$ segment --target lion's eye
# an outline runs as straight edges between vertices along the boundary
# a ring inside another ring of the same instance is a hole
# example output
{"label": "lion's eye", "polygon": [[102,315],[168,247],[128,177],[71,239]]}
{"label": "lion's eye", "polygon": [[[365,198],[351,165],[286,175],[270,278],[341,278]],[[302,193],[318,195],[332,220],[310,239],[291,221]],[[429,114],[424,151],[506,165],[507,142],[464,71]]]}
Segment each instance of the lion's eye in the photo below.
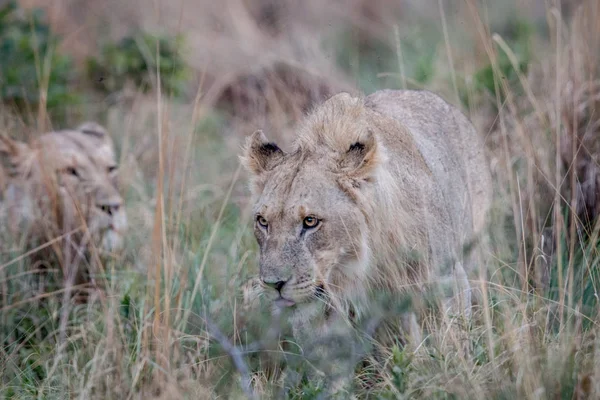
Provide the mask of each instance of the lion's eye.
{"label": "lion's eye", "polygon": [[266,228],[268,227],[268,223],[266,219],[263,216],[259,215],[258,215],[256,220],[259,225],[264,228]]}
{"label": "lion's eye", "polygon": [[320,221],[316,217],[312,216],[308,216],[304,218],[303,222],[303,226],[305,229],[309,229],[314,228],[318,225]]}
{"label": "lion's eye", "polygon": [[117,166],[109,166],[107,169],[107,170],[109,174],[117,170]]}
{"label": "lion's eye", "polygon": [[68,167],[67,169],[66,167],[66,172],[70,175],[77,177],[79,177],[79,174],[76,168],[72,167]]}

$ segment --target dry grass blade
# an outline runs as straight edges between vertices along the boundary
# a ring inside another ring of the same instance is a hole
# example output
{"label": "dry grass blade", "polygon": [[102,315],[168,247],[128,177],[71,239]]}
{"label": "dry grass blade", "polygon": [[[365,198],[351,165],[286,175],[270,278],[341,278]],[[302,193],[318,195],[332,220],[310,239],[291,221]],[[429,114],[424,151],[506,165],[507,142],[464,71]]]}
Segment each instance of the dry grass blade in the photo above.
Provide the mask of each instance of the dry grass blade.
{"label": "dry grass blade", "polygon": [[28,251],[9,261],[5,263],[0,265],[0,271],[9,266],[23,260],[32,255],[57,243],[63,240],[67,237],[82,230],[82,228],[78,228],[73,230],[55,238],[33,249]]}
{"label": "dry grass blade", "polygon": [[[224,211],[228,204],[232,192],[241,172],[242,168],[241,163],[236,169],[228,190],[224,198],[216,220],[212,228],[210,236],[206,245],[200,267],[197,273],[190,298],[190,304],[193,304],[195,298],[199,289],[203,276],[204,271],[207,263],[209,254],[213,243],[215,239],[220,226]],[[184,313],[182,319],[185,326],[189,318],[191,312],[191,308],[188,308]]]}

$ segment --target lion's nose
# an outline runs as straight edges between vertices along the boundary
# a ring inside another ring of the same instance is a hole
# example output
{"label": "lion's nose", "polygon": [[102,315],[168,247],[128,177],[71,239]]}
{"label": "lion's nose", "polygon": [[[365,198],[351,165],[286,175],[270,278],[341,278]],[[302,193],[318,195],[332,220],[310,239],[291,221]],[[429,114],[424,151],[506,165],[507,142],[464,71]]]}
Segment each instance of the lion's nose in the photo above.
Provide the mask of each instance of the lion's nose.
{"label": "lion's nose", "polygon": [[288,281],[280,281],[282,280],[276,281],[272,281],[264,279],[263,278],[263,283],[267,286],[271,287],[277,290],[277,291],[281,291],[281,290],[286,283]]}
{"label": "lion's nose", "polygon": [[121,202],[107,202],[103,203],[97,204],[97,207],[101,210],[107,214],[111,216],[118,212],[121,206]]}

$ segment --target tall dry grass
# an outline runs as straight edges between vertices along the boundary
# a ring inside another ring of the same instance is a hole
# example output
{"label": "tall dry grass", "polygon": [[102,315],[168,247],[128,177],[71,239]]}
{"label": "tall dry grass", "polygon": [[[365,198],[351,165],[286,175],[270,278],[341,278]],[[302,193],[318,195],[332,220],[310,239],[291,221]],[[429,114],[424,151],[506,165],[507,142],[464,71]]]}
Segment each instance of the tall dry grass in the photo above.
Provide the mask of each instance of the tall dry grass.
{"label": "tall dry grass", "polygon": [[[148,96],[137,93],[113,105],[89,103],[89,113],[100,115],[119,144],[121,177],[131,228],[126,252],[104,262],[102,301],[91,298],[87,304],[64,304],[59,267],[39,276],[18,245],[0,246],[0,379],[2,396],[18,398],[238,398],[248,395],[276,398],[284,365],[303,373],[308,368],[284,325],[280,329],[265,307],[249,307],[243,301],[246,279],[256,273],[256,246],[252,236],[245,178],[236,158],[243,137],[259,126],[284,143],[294,136],[294,122],[313,104],[335,90],[370,90],[384,86],[432,89],[464,109],[484,137],[495,184],[495,201],[490,232],[492,247],[479,271],[473,271],[472,284],[481,293],[468,334],[473,348],[472,357],[460,358],[452,341],[432,318],[424,321],[425,340],[418,349],[382,348],[384,365],[358,364],[355,379],[358,397],[405,398],[563,398],[600,398],[600,348],[598,310],[598,226],[577,223],[597,209],[597,139],[599,1],[589,0],[568,6],[560,4],[458,1],[401,2],[381,1],[318,2],[228,1],[132,2],[64,0],[48,3],[30,0],[26,3],[48,7],[53,24],[65,35],[64,49],[81,58],[96,51],[101,35],[117,37],[133,27],[184,33],[187,38],[186,58],[198,74],[185,99],[171,99],[159,90]],[[512,23],[517,17],[539,27],[525,40],[532,49],[522,70]],[[289,397],[319,398],[319,388],[305,381],[295,386]],[[2,112],[2,130],[16,136],[27,125]],[[486,66],[491,72],[491,89],[481,89]],[[42,280],[56,283],[42,293],[34,290]],[[69,309],[65,327],[60,325],[60,315]]]}

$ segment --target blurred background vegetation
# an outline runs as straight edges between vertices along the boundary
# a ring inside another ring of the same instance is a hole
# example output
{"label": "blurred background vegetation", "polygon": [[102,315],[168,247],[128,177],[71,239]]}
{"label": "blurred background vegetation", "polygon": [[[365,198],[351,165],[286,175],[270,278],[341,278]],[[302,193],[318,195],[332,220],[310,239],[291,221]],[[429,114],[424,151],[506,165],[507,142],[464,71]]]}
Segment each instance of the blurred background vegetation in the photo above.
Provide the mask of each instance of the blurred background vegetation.
{"label": "blurred background vegetation", "polygon": [[[283,325],[277,338],[252,348],[273,323],[267,307],[243,302],[253,289],[245,283],[257,270],[257,251],[250,224],[249,195],[236,158],[244,137],[259,128],[284,147],[294,138],[294,124],[309,109],[339,90],[368,94],[385,87],[434,90],[466,113],[484,138],[495,184],[492,249],[480,271],[473,272],[473,284],[485,293],[470,328],[473,359],[460,359],[432,322],[422,328],[430,334],[419,353],[396,347],[380,349],[385,362],[376,369],[367,362],[356,363],[355,386],[359,398],[488,399],[529,398],[600,399],[599,255],[600,171],[600,0],[567,1],[389,0],[282,1],[272,0],[154,0],[13,0],[0,2],[0,131],[24,140],[48,130],[74,126],[89,118],[106,125],[114,138],[120,155],[121,182],[131,225],[126,253],[106,260],[102,295],[70,309],[66,343],[59,340],[61,268],[36,275],[19,247],[0,247],[0,396],[7,398],[241,398],[243,378],[215,331],[242,349],[253,391],[260,398],[278,398],[282,368],[287,365],[301,376],[309,367]],[[319,398],[323,393],[318,383],[299,379],[288,398]],[[392,310],[409,306],[410,302],[399,302]],[[208,318],[218,331],[207,328]]]}

